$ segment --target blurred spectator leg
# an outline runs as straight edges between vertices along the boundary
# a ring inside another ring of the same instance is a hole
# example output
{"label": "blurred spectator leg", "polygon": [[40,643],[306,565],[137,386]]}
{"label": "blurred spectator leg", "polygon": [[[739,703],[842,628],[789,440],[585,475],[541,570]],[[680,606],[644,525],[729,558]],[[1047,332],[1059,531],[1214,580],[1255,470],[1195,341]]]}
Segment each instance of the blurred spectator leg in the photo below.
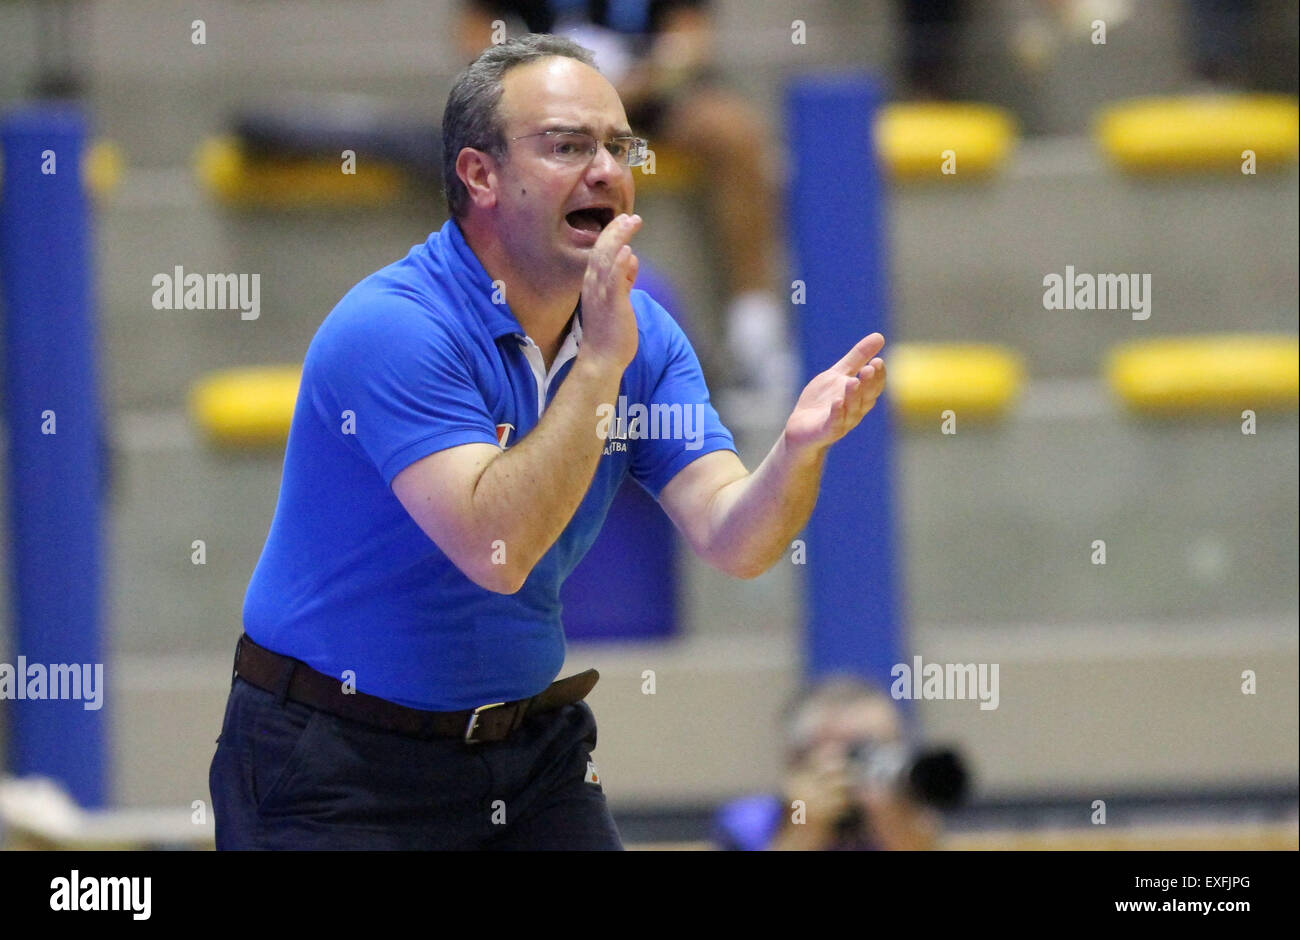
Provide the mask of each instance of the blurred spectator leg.
{"label": "blurred spectator leg", "polygon": [[728,299],[725,321],[720,325],[732,363],[734,384],[787,397],[792,390],[796,367],[782,294],[775,291],[776,181],[773,134],[755,109],[735,95],[720,89],[704,88],[679,97],[668,110],[661,133],[668,143],[688,152],[701,162],[708,196],[710,222],[718,237]]}
{"label": "blurred spectator leg", "polygon": [[1215,85],[1238,88],[1254,85],[1254,70],[1248,53],[1250,29],[1257,13],[1257,0],[1188,0],[1188,24],[1191,34],[1193,66],[1198,79]]}
{"label": "blurred spectator leg", "polygon": [[965,16],[965,4],[960,0],[901,0],[905,40],[904,71],[909,94],[917,98],[948,100],[958,97],[960,86],[958,75],[958,43]]}

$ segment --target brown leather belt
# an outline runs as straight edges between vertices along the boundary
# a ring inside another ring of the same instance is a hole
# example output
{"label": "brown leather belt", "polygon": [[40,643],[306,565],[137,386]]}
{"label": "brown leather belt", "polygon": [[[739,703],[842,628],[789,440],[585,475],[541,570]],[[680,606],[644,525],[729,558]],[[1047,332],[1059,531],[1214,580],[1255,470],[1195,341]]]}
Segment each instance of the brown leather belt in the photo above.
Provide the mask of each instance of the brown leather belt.
{"label": "brown leather belt", "polygon": [[593,669],[556,681],[536,696],[521,700],[486,704],[474,709],[454,712],[435,712],[411,708],[357,691],[345,692],[342,681],[319,672],[302,662],[262,648],[244,634],[238,642],[234,667],[236,675],[255,686],[278,696],[348,719],[400,734],[419,738],[446,737],[460,738],[467,743],[502,741],[522,724],[526,716],[555,709],[582,700],[596,684],[600,674]]}

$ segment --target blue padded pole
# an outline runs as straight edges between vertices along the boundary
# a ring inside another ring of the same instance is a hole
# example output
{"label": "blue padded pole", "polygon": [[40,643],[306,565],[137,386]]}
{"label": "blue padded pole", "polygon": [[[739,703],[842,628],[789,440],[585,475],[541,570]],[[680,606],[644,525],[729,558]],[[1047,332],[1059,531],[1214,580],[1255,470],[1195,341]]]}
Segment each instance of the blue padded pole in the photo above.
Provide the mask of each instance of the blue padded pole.
{"label": "blue padded pole", "polygon": [[[87,133],[85,120],[75,109],[38,104],[6,115],[0,123],[4,186],[0,191],[0,300],[3,304],[6,430],[8,435],[8,483],[13,631],[7,664],[27,674],[14,677],[26,697],[0,702],[9,715],[8,770],[17,775],[41,774],[55,778],[86,808],[104,805],[106,768],[103,708],[87,710],[91,688],[76,689],[67,673],[58,679],[50,667],[75,665],[83,679],[103,675],[101,604],[101,495],[104,469],[91,291],[90,211],[80,169]],[[56,691],[81,698],[49,699]],[[44,672],[43,697],[35,697]],[[94,686],[102,705],[105,689]]]}
{"label": "blue padded pole", "polygon": [[[787,93],[787,123],[793,170],[788,209],[796,277],[805,283],[806,304],[794,307],[801,337],[805,381],[834,364],[864,335],[881,331],[887,343],[882,356],[888,364],[890,344],[895,341],[889,322],[883,187],[873,147],[872,124],[880,99],[874,84],[864,76],[838,73],[803,77],[793,82]],[[902,618],[893,470],[894,424],[885,395],[855,430],[830,449],[818,502],[806,530],[806,668],[809,679],[834,671],[851,672],[889,688],[891,667],[900,661]]]}

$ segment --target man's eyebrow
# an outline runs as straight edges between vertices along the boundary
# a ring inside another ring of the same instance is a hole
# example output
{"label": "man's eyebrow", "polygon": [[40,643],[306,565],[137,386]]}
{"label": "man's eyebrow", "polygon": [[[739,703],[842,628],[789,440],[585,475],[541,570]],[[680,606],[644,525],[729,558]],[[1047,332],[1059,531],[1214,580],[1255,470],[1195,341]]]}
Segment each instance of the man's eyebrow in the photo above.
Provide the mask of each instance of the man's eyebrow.
{"label": "man's eyebrow", "polygon": [[[557,125],[544,128],[546,132],[556,131],[570,133],[582,133],[594,137],[599,137],[592,126],[588,124],[580,125]],[[635,136],[630,128],[623,127],[612,132],[609,137],[628,137]]]}

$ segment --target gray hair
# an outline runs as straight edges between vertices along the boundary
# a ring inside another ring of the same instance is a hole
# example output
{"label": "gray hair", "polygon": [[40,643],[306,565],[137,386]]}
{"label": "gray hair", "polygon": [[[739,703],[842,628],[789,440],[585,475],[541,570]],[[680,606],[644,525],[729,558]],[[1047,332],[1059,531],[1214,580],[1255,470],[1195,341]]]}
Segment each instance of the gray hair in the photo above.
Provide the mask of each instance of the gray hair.
{"label": "gray hair", "polygon": [[810,744],[819,719],[828,709],[838,709],[861,703],[880,703],[895,711],[897,707],[891,695],[885,690],[874,683],[850,674],[837,673],[824,677],[803,688],[785,705],[782,714],[787,755],[799,754]]}
{"label": "gray hair", "polygon": [[442,121],[442,168],[444,193],[451,215],[456,218],[463,216],[468,204],[468,192],[455,169],[460,150],[467,147],[487,152],[499,160],[504,159],[507,147],[499,105],[503,92],[502,78],[510,69],[544,58],[557,56],[571,58],[595,68],[594,54],[572,40],[550,34],[528,34],[487,48],[458,76],[448,98]]}

